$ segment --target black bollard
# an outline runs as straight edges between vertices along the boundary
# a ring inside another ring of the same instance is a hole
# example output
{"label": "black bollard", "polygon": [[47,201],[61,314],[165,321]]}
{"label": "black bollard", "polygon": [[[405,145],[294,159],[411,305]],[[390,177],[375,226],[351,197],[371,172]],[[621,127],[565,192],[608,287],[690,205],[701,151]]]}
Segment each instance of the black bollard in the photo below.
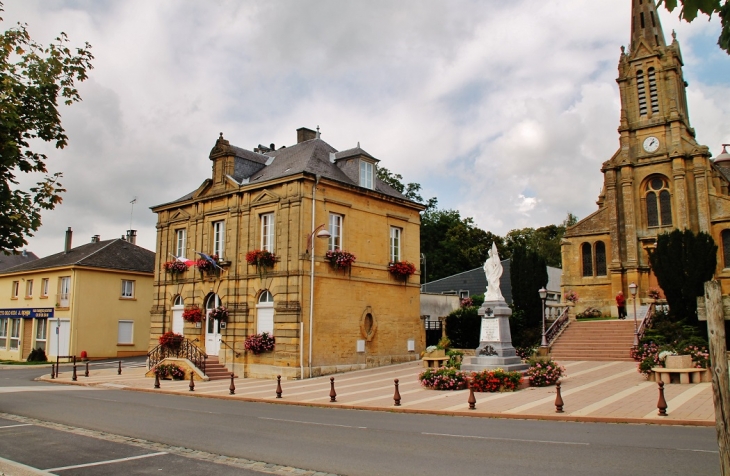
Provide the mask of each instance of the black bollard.
{"label": "black bollard", "polygon": [[394,379],[394,384],[395,388],[394,395],[394,406],[401,406],[401,397],[399,391],[399,379]]}
{"label": "black bollard", "polygon": [[231,395],[235,395],[234,375],[234,374],[235,373],[231,373],[230,377],[231,381],[229,388],[229,394]]}
{"label": "black bollard", "polygon": [[659,399],[657,404],[658,412],[658,416],[668,416],[667,411],[668,406],[664,396],[664,382],[658,382],[659,392]]}
{"label": "black bollard", "polygon": [[159,389],[160,387],[160,383],[159,376],[156,372],[155,374],[155,378],[154,387],[155,389]]}
{"label": "black bollard", "polygon": [[87,377],[89,377],[89,363],[87,360],[85,364],[85,372],[84,376]]}
{"label": "black bollard", "polygon": [[122,364],[121,359],[118,363],[118,375],[121,375],[122,373]]}
{"label": "black bollard", "polygon": [[194,391],[195,384],[194,383],[194,378],[192,370],[190,373],[190,378],[189,391]]}
{"label": "black bollard", "polygon": [[56,364],[52,363],[51,374],[50,378],[53,379],[55,379],[55,365]]}
{"label": "black bollard", "polygon": [[476,400],[473,388],[470,382],[469,387],[469,395],[468,399],[469,409],[471,410],[475,410],[476,408]]}
{"label": "black bollard", "polygon": [[555,401],[556,413],[564,413],[563,409],[564,403],[561,394],[561,384],[558,380],[558,382],[556,382],[556,399]]}
{"label": "black bollard", "polygon": [[72,381],[77,381],[77,369],[76,358],[74,355],[73,360],[73,366]]}
{"label": "black bollard", "polygon": [[281,376],[279,375],[277,375],[277,379],[276,398],[278,399],[282,398],[282,394],[281,381]]}
{"label": "black bollard", "polygon": [[335,378],[331,376],[330,380],[331,384],[331,388],[329,396],[330,396],[330,402],[336,402],[336,395],[334,383]]}

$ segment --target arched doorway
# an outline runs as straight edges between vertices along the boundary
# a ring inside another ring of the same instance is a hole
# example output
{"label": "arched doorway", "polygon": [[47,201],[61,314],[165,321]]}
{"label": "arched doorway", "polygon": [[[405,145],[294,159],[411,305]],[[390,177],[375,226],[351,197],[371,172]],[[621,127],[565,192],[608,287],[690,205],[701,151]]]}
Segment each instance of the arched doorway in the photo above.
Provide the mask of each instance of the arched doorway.
{"label": "arched doorway", "polygon": [[205,305],[206,327],[206,352],[208,355],[217,356],[220,348],[220,321],[212,318],[208,317],[210,311],[221,305],[221,301],[217,294],[211,294],[207,299]]}
{"label": "arched doorway", "polygon": [[184,322],[183,318],[184,306],[183,298],[178,294],[174,299],[172,309],[172,332],[180,334],[184,334]]}
{"label": "arched doorway", "polygon": [[259,334],[266,332],[273,336],[274,326],[274,304],[272,295],[267,289],[260,294],[256,308],[257,308],[257,319],[256,332]]}

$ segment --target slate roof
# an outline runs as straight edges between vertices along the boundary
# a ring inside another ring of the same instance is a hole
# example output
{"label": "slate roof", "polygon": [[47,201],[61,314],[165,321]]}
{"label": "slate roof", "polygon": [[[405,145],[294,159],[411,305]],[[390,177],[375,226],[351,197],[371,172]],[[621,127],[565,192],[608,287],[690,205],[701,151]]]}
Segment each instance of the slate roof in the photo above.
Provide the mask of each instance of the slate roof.
{"label": "slate roof", "polygon": [[38,258],[34,253],[30,252],[22,252],[24,253],[6,255],[0,252],[0,272],[6,269],[37,260]]}
{"label": "slate roof", "polygon": [[58,253],[0,271],[0,274],[4,274],[70,266],[101,268],[118,270],[154,273],[155,253],[121,239],[115,239],[92,243],[88,243],[72,249],[67,253],[63,252]]}
{"label": "slate roof", "polygon": [[[253,171],[248,177],[238,172],[232,177],[239,185],[246,186],[303,173],[308,173],[353,186],[359,187],[359,183],[345,173],[337,164],[330,161],[330,153],[336,160],[361,155],[377,160],[364,150],[358,147],[340,152],[321,139],[315,138],[288,147],[284,147],[261,154],[236,147],[227,145],[227,155],[234,155],[236,162],[235,171]],[[374,187],[376,191],[395,198],[411,201],[402,194],[389,185],[381,181],[376,176]],[[190,200],[194,195],[194,191],[176,200],[151,207],[153,209],[159,206],[168,205],[183,201]],[[249,162],[256,162],[257,167],[251,167]],[[249,164],[243,165],[244,161]]]}

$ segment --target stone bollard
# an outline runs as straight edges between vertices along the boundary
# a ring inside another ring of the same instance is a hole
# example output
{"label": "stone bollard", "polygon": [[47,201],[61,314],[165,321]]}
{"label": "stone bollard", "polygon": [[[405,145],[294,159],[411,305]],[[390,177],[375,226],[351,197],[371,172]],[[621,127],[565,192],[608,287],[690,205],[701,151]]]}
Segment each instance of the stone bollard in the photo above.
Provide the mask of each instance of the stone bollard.
{"label": "stone bollard", "polygon": [[276,394],[276,398],[278,399],[282,398],[282,394],[281,379],[281,375],[277,375],[277,381]]}
{"label": "stone bollard", "polygon": [[476,400],[473,388],[470,382],[469,384],[469,396],[468,398],[469,410],[475,410],[476,408]]}
{"label": "stone bollard", "polygon": [[394,382],[395,389],[394,394],[394,406],[401,406],[401,396],[399,392],[399,379],[395,379]]}
{"label": "stone bollard", "polygon": [[194,383],[194,373],[192,370],[190,373],[190,380],[189,387],[189,391],[194,391],[195,384]]}
{"label": "stone bollard", "polygon": [[229,394],[231,395],[235,395],[234,375],[234,374],[235,373],[231,373],[230,378]]}
{"label": "stone bollard", "polygon": [[121,359],[118,363],[118,375],[121,375],[122,373],[122,363]]}
{"label": "stone bollard", "polygon": [[331,388],[329,396],[330,396],[330,402],[336,402],[336,395],[334,383],[335,378],[331,376],[330,380],[331,384]]}
{"label": "stone bollard", "polygon": [[155,374],[155,378],[154,387],[155,389],[159,389],[160,387],[160,383],[159,376],[156,372]]}
{"label": "stone bollard", "polygon": [[56,364],[52,363],[51,374],[50,378],[53,379],[55,379],[55,365]]}
{"label": "stone bollard", "polygon": [[76,358],[74,355],[73,360],[73,366],[72,381],[77,381],[77,369]]}
{"label": "stone bollard", "polygon": [[87,377],[89,377],[89,363],[87,360],[85,363],[85,372],[84,376]]}
{"label": "stone bollard", "polygon": [[658,416],[668,416],[667,411],[668,406],[664,396],[664,382],[658,382],[659,394],[659,399],[657,404],[658,412]]}
{"label": "stone bollard", "polygon": [[556,397],[555,401],[556,413],[564,413],[563,409],[564,403],[561,394],[561,385],[560,381],[556,381]]}

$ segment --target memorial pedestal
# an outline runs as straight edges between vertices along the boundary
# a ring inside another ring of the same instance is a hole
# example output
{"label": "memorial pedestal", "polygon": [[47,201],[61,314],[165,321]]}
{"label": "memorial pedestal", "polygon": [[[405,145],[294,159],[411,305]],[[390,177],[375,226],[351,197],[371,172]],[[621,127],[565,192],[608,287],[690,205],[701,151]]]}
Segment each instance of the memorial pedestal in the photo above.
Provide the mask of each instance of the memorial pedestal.
{"label": "memorial pedestal", "polygon": [[509,321],[511,310],[504,300],[498,301],[485,301],[478,312],[482,319],[480,337],[480,344],[476,351],[476,357],[465,357],[462,363],[461,370],[475,372],[500,368],[506,371],[522,371],[528,368],[517,355],[511,341],[511,335]]}

